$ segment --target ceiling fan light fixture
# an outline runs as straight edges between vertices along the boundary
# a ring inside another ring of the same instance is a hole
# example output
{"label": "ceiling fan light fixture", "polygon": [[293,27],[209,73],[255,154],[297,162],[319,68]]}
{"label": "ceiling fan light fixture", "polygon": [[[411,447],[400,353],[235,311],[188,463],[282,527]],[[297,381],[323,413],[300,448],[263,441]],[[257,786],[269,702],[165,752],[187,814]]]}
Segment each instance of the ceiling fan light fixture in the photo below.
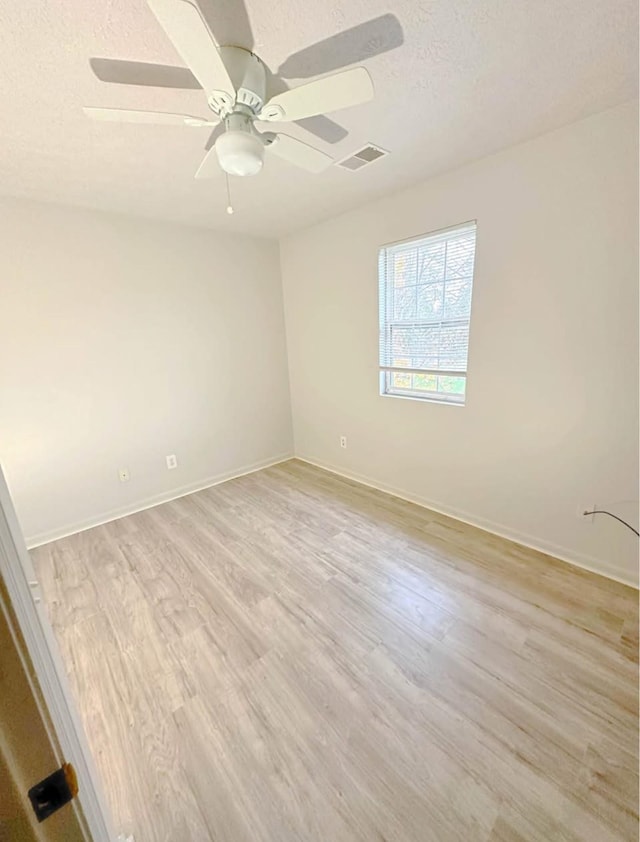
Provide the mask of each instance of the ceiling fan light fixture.
{"label": "ceiling fan light fixture", "polygon": [[249,176],[257,174],[262,168],[264,156],[264,144],[257,136],[244,131],[227,131],[217,139],[215,146],[216,152],[221,168],[230,175],[239,176]]}

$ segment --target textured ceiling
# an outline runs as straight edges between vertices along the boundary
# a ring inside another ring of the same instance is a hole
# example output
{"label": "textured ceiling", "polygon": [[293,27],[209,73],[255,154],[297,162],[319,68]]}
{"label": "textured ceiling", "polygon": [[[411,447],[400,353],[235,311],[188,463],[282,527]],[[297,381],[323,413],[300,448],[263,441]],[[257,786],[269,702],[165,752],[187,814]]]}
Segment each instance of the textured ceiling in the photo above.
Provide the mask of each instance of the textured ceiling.
{"label": "textured ceiling", "polygon": [[281,235],[453,167],[637,96],[637,3],[633,0],[331,0],[247,0],[248,22],[236,0],[200,0],[206,19],[215,20],[237,40],[252,26],[256,53],[273,69],[303,47],[390,11],[404,29],[404,45],[366,61],[376,87],[375,101],[331,116],[349,131],[349,136],[335,144],[318,141],[296,124],[286,130],[340,159],[369,141],[388,149],[391,155],[355,173],[334,167],[320,176],[307,174],[273,156],[258,177],[231,180],[236,215],[227,217],[224,179],[193,180],[209,135],[206,129],[90,122],[82,112],[83,105],[174,111],[209,116],[202,91],[118,85],[97,81],[88,64],[92,56],[184,65],[143,0],[0,0],[0,25],[3,47],[0,57],[0,194],[92,207],[265,236]]}

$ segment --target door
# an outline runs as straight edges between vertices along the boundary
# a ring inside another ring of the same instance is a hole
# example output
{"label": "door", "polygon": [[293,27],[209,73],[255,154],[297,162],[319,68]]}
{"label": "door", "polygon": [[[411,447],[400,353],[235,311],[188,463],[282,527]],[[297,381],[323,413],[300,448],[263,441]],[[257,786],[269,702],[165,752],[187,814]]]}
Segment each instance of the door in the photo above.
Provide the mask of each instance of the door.
{"label": "door", "polygon": [[[29,695],[40,714],[38,721],[43,724],[48,746],[43,746],[32,739],[29,755],[35,757],[41,748],[53,753],[55,764],[49,773],[66,762],[73,764],[78,780],[78,796],[72,801],[76,824],[83,828],[84,837],[90,842],[115,842],[116,838],[82,727],[70,693],[54,635],[42,602],[40,587],[19,526],[4,476],[0,467],[0,610],[2,626],[13,645],[3,648],[3,658],[9,659],[9,649],[16,652],[21,663],[19,672],[29,686]],[[14,765],[18,764],[24,751],[20,749],[13,753]],[[11,757],[11,747],[5,744],[4,758]],[[26,729],[17,716],[15,727]],[[53,822],[55,814],[40,827],[45,831],[47,822]],[[19,799],[24,799],[24,793],[17,793]],[[25,742],[17,741],[17,745],[25,746]],[[39,838],[49,838],[43,832]]]}

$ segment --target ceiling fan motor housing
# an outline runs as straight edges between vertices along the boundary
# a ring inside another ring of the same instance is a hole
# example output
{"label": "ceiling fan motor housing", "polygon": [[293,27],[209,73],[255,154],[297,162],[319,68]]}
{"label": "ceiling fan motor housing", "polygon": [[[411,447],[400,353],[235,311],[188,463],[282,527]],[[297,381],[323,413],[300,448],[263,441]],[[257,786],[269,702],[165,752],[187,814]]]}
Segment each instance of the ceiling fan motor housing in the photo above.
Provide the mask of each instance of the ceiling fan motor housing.
{"label": "ceiling fan motor housing", "polygon": [[228,46],[220,48],[220,53],[236,91],[235,104],[230,103],[225,96],[219,97],[214,92],[209,98],[209,106],[219,117],[223,119],[233,112],[238,105],[245,106],[254,114],[258,114],[265,102],[266,96],[266,73],[264,65],[258,57],[250,52],[241,48]]}

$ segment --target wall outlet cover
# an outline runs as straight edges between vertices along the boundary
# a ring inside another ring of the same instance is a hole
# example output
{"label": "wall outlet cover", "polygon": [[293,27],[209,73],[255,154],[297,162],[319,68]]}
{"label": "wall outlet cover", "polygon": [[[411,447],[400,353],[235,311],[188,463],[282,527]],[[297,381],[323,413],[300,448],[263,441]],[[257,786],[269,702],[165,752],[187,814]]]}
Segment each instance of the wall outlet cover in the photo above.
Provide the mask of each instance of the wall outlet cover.
{"label": "wall outlet cover", "polygon": [[577,515],[579,519],[589,523],[594,523],[594,514],[588,515],[583,514],[586,512],[592,512],[597,508],[596,504],[592,503],[582,504],[578,507]]}

